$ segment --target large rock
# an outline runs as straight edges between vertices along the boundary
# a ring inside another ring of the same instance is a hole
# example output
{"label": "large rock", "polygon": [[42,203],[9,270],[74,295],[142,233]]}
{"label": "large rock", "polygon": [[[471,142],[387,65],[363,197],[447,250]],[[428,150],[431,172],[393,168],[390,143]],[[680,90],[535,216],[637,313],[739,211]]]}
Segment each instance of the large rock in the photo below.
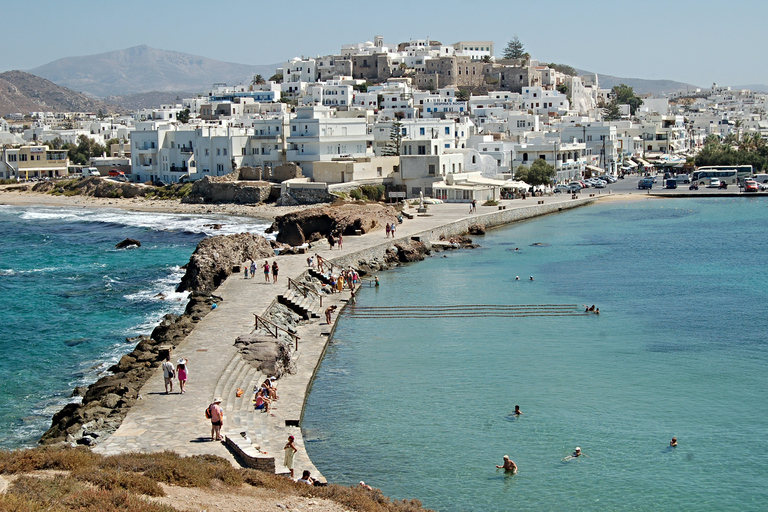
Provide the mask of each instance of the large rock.
{"label": "large rock", "polygon": [[256,204],[266,201],[270,196],[272,185],[265,181],[238,181],[238,173],[231,173],[221,177],[206,176],[195,182],[189,195],[182,200],[186,203],[223,203]]}
{"label": "large rock", "polygon": [[237,338],[235,344],[245,360],[247,361],[259,371],[265,374],[274,375],[282,375],[290,363],[290,350],[276,339],[254,335],[246,335]]}
{"label": "large rock", "polygon": [[358,230],[363,234],[378,229],[382,229],[386,223],[395,221],[397,214],[394,208],[380,204],[360,205],[347,204],[338,206],[327,206],[302,210],[277,217],[270,229],[272,233],[277,230],[277,241],[295,246],[318,240],[332,233],[341,233],[345,235],[354,235]]}
{"label": "large rock", "polygon": [[134,246],[137,247],[141,247],[141,242],[135,239],[127,238],[126,239],[122,241],[115,245],[115,248],[119,249],[126,248]]}
{"label": "large rock", "polygon": [[251,259],[272,258],[275,254],[267,240],[260,236],[247,233],[241,233],[234,235],[223,235],[206,238],[200,242],[186,267],[186,272],[177,288],[177,292],[190,291],[196,291],[210,293],[216,288],[232,273],[233,267]]}

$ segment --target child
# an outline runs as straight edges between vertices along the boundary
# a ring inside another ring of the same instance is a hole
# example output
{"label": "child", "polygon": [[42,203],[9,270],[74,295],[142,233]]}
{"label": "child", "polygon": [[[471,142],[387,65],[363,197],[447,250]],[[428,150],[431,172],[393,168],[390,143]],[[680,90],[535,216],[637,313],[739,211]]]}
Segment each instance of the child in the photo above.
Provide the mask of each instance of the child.
{"label": "child", "polygon": [[180,358],[177,362],[176,372],[179,381],[180,391],[181,395],[185,393],[185,386],[188,376],[188,371],[186,366],[188,361],[184,358]]}

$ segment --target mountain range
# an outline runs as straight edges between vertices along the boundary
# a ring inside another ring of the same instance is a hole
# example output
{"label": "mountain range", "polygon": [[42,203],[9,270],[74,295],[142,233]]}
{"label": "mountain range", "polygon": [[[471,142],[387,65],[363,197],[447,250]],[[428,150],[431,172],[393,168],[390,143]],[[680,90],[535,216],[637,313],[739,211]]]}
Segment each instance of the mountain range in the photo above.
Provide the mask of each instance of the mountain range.
{"label": "mountain range", "polygon": [[8,71],[0,74],[0,115],[4,116],[11,113],[46,112],[91,112],[95,114],[100,110],[106,113],[125,112],[124,108],[91,98],[56,84],[44,78],[21,71]]}
{"label": "mountain range", "polygon": [[[175,103],[180,98],[187,98],[209,89],[216,83],[238,84],[250,82],[254,75],[261,74],[265,79],[273,75],[278,64],[266,65],[250,65],[224,62],[199,56],[141,45],[121,50],[86,56],[63,58],[33,69],[29,73],[12,71],[0,74],[0,115],[15,112],[42,111],[97,111],[112,112],[122,109],[156,108],[163,104]],[[696,89],[695,85],[669,80],[650,80],[598,74],[601,88],[610,88],[621,83],[631,86],[637,94],[662,94],[687,89]],[[757,91],[768,91],[768,86],[756,84],[747,86],[733,86],[733,90],[747,88]],[[580,74],[595,74],[584,70],[576,70]]]}
{"label": "mountain range", "polygon": [[96,97],[137,94],[153,91],[169,92],[184,91],[200,92],[211,88],[212,84],[224,82],[230,85],[250,82],[254,75],[260,74],[267,78],[273,75],[277,65],[250,65],[230,63],[179,52],[156,49],[145,45],[120,50],[85,56],[62,58],[28,71],[71,89]]}

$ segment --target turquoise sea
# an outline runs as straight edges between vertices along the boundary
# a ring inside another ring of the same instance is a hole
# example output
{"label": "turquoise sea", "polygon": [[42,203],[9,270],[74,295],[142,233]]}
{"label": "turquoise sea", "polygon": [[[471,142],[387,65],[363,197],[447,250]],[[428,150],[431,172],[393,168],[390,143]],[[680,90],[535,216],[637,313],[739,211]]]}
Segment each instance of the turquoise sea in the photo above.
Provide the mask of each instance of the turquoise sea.
{"label": "turquoise sea", "polygon": [[[653,200],[599,204],[496,229],[477,239],[482,248],[448,253],[380,274],[381,287],[363,289],[358,298],[359,310],[346,308],[312,388],[302,424],[309,456],[328,480],[353,486],[362,479],[394,498],[419,498],[426,506],[441,511],[564,510],[768,510],[768,240],[768,201],[762,198],[721,199]],[[474,315],[415,318],[367,318],[362,307],[395,307],[401,317],[413,305],[571,304],[578,313],[582,304],[597,305],[601,315],[512,317],[504,318]],[[520,468],[513,477],[494,468],[506,453]],[[586,456],[573,460],[565,459],[579,445]],[[680,443],[676,449],[667,446],[674,435]],[[523,416],[509,415],[518,404]]]}
{"label": "turquoise sea", "polygon": [[[71,400],[73,387],[91,384],[136,343],[126,343],[127,337],[150,333],[165,313],[181,313],[186,305],[186,295],[174,292],[183,273],[180,267],[187,263],[198,242],[207,235],[248,231],[262,233],[267,224],[252,219],[222,218],[210,216],[146,213],[99,209],[0,206],[0,294],[3,311],[0,323],[0,408],[0,448],[8,449],[35,445],[38,438],[50,425],[51,416]],[[140,248],[117,250],[114,244],[128,237],[138,239],[143,244]],[[212,223],[223,223],[222,230],[211,229]]]}

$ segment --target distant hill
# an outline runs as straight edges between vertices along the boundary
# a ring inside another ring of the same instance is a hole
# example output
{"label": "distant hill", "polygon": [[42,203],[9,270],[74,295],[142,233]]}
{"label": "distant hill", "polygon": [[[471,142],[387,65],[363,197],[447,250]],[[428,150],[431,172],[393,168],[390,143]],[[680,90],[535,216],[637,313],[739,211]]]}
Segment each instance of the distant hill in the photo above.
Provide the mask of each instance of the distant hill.
{"label": "distant hill", "polygon": [[161,91],[151,91],[153,92],[140,93],[118,96],[108,96],[102,99],[104,102],[124,108],[131,111],[135,111],[144,108],[158,108],[162,105],[172,105],[180,102],[181,99],[193,97],[196,95],[190,92],[178,91],[163,92]]}
{"label": "distant hill", "polygon": [[128,95],[153,91],[193,91],[198,92],[210,89],[213,84],[223,82],[231,85],[249,82],[256,73],[268,78],[274,73],[276,65],[249,65],[229,63],[190,54],[157,49],[143,45],[122,50],[86,56],[63,58],[33,69],[30,72],[72,89],[102,98],[107,96]]}
{"label": "distant hill", "polygon": [[754,92],[760,92],[764,93],[768,92],[768,85],[764,84],[752,84],[748,85],[734,85],[730,86],[732,90],[739,90],[748,89]]}
{"label": "distant hill", "polygon": [[[652,93],[653,94],[661,94],[674,92],[687,89],[696,89],[698,86],[686,83],[669,80],[653,80],[634,78],[624,78],[598,73],[599,87],[606,89],[610,89],[617,85],[624,84],[633,88],[634,92],[640,95]],[[576,70],[580,75],[589,74],[596,74],[593,72],[581,70]]]}
{"label": "distant hill", "polygon": [[88,97],[82,94],[56,84],[44,78],[22,71],[9,71],[0,74],[0,116],[4,116],[10,113],[49,112],[88,112],[97,113],[99,109],[106,113],[121,112],[125,110]]}

